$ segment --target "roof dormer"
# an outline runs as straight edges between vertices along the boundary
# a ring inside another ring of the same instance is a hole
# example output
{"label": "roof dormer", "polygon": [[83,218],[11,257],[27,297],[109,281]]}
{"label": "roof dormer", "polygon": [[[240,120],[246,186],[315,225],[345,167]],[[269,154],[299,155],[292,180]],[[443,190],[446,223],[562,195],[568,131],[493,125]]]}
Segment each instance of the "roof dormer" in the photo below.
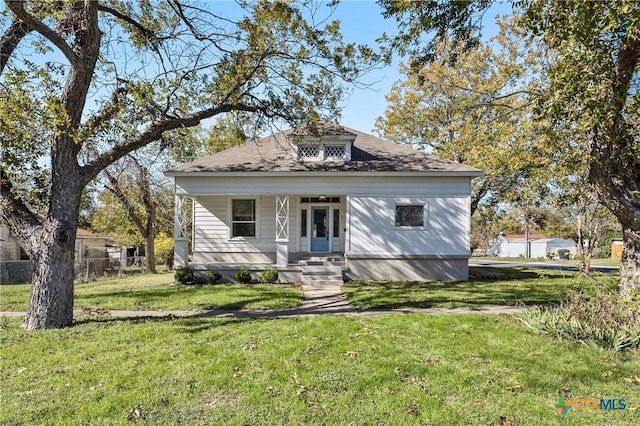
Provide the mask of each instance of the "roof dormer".
{"label": "roof dormer", "polygon": [[346,162],[351,160],[351,151],[356,135],[339,126],[330,124],[325,124],[318,127],[319,133],[317,136],[299,131],[293,132],[288,136],[291,144],[293,158],[297,161],[304,162]]}

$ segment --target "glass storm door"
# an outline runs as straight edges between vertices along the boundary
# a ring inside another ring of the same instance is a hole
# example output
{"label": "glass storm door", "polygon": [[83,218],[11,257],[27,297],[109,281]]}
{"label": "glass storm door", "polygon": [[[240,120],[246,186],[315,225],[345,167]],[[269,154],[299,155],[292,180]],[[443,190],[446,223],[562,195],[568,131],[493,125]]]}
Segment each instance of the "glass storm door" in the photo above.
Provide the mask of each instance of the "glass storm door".
{"label": "glass storm door", "polygon": [[328,216],[328,207],[313,207],[311,212],[312,216],[312,225],[311,252],[327,252],[329,249]]}

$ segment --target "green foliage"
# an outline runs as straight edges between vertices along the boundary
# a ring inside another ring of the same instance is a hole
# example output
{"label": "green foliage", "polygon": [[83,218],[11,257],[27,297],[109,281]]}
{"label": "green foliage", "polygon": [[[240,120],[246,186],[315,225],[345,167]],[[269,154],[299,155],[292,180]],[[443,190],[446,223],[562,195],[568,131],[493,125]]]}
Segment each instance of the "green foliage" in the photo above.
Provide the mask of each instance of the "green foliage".
{"label": "green foliage", "polygon": [[[92,229],[101,234],[112,236],[116,244],[127,246],[144,244],[145,239],[130,219],[125,208],[115,195],[111,191],[104,189],[97,196],[99,204],[93,216]],[[157,234],[156,243],[160,243],[162,249],[166,249],[167,243],[163,240],[173,233],[173,210],[174,196],[170,189],[163,187],[156,187],[153,191],[154,202],[158,205],[156,212],[156,222],[155,227]],[[139,193],[138,188],[133,181],[125,180],[122,186],[125,194],[135,210],[135,214],[139,217],[144,226],[146,226],[146,214],[142,198]]]}
{"label": "green foliage", "polygon": [[536,176],[546,174],[548,157],[546,153],[544,123],[535,121],[527,93],[533,92],[536,80],[531,77],[540,70],[541,48],[520,33],[511,22],[504,20],[497,21],[501,32],[492,39],[474,49],[458,55],[455,64],[451,64],[455,53],[449,40],[441,40],[434,46],[437,59],[421,68],[403,67],[401,71],[406,75],[406,79],[395,83],[386,98],[389,103],[384,116],[377,119],[376,128],[385,138],[415,147],[445,158],[481,169],[484,175],[473,180],[472,213],[481,199],[488,194],[504,202],[523,196],[525,183],[536,181],[531,187],[544,188],[544,179]]}
{"label": "green foliage", "polygon": [[158,264],[166,264],[167,260],[171,254],[173,247],[174,242],[173,238],[169,236],[163,232],[159,232],[154,241],[156,262]]}
{"label": "green foliage", "polygon": [[640,307],[637,302],[632,303],[609,290],[599,289],[594,295],[583,292],[576,292],[557,307],[534,307],[519,315],[522,322],[536,332],[559,338],[615,350],[628,350],[640,347]]}
{"label": "green foliage", "polygon": [[234,276],[236,280],[240,283],[249,283],[252,279],[250,271],[247,267],[243,265],[243,266],[239,268],[236,272]]}
{"label": "green foliage", "polygon": [[273,283],[277,282],[278,278],[278,270],[273,268],[267,268],[261,273],[260,278],[261,276],[261,281],[265,283]]}
{"label": "green foliage", "polygon": [[174,275],[175,280],[181,284],[189,284],[193,282],[195,278],[195,274],[193,269],[188,266],[182,266],[177,268],[176,269]]}
{"label": "green foliage", "polygon": [[220,271],[216,270],[210,270],[208,271],[207,272],[207,282],[210,284],[215,284],[219,282],[220,281],[222,277],[222,273]]}

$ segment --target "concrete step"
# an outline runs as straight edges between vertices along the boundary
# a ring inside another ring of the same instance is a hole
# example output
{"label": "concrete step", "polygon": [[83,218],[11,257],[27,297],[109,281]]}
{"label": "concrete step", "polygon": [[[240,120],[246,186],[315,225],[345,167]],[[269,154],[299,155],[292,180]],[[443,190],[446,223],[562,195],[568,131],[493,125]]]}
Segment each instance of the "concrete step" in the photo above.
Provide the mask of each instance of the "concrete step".
{"label": "concrete step", "polygon": [[333,274],[335,275],[303,275],[302,277],[302,281],[338,281],[343,282],[342,275],[337,275]]}
{"label": "concrete step", "polygon": [[338,268],[326,268],[322,267],[324,268],[320,268],[308,269],[306,268],[302,270],[302,275],[338,275],[342,276],[342,269]]}
{"label": "concrete step", "polygon": [[342,274],[328,274],[324,275],[310,274],[302,275],[302,284],[323,284],[342,285],[344,282]]}

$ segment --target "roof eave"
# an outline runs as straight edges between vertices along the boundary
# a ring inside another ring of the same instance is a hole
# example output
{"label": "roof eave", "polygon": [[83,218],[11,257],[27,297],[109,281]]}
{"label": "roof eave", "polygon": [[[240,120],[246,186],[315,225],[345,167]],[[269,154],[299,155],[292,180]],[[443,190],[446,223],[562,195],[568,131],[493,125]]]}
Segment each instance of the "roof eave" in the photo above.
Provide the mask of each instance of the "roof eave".
{"label": "roof eave", "polygon": [[203,171],[185,172],[165,171],[164,175],[168,177],[264,177],[269,176],[273,177],[290,176],[295,176],[299,177],[304,176],[308,177],[315,176],[351,176],[355,174],[369,176],[391,176],[404,177],[413,176],[436,177],[467,177],[474,178],[483,175],[482,171],[477,170],[459,171],[359,171],[326,170],[322,171],[214,171]]}

